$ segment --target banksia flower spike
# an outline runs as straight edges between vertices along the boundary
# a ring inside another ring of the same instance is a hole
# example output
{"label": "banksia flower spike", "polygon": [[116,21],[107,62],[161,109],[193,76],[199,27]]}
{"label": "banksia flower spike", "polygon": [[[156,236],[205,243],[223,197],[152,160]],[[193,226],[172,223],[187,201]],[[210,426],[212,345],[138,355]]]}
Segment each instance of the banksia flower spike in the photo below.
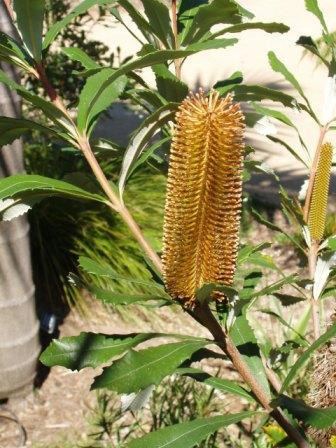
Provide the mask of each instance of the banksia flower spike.
{"label": "banksia flower spike", "polygon": [[308,226],[312,240],[321,241],[324,235],[326,219],[328,198],[333,151],[333,147],[330,143],[326,143],[322,146],[317,168],[313,188],[308,217]]}
{"label": "banksia flower spike", "polygon": [[228,95],[225,99],[220,98],[217,92],[212,91],[207,98],[201,90],[198,94],[191,94],[182,102],[176,115],[176,124],[172,142],[165,211],[163,253],[162,257],[166,289],[173,298],[179,300],[186,306],[193,306],[196,290],[206,283],[218,283],[232,285],[237,255],[242,193],[242,175],[244,147],[243,142],[244,123],[239,104],[233,104],[232,96]]}

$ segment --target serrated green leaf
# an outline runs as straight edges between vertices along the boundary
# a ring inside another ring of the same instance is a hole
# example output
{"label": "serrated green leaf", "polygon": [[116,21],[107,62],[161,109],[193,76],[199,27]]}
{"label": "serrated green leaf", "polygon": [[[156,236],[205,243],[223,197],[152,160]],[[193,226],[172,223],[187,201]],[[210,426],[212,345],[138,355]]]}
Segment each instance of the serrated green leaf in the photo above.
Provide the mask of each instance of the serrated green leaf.
{"label": "serrated green leaf", "polygon": [[273,22],[272,23],[256,22],[248,22],[246,23],[240,23],[223,29],[212,34],[213,37],[217,37],[222,35],[226,33],[236,33],[247,30],[255,29],[259,29],[265,31],[269,33],[285,33],[289,31],[289,27],[285,24]]}
{"label": "serrated green leaf", "polygon": [[138,439],[134,439],[127,444],[125,448],[190,448],[194,447],[208,436],[223,427],[225,427],[231,424],[237,423],[246,418],[249,418],[257,414],[256,412],[247,411],[235,414],[197,419],[195,420],[174,425],[152,432]]}
{"label": "serrated green leaf", "polygon": [[131,278],[121,276],[112,269],[106,266],[102,266],[90,258],[81,256],[79,259],[79,266],[87,273],[95,275],[104,277],[108,277],[115,280],[127,282],[134,284],[138,284],[141,285],[146,286],[150,288],[158,290],[158,289],[163,291],[162,285],[158,284],[153,281],[151,282],[147,282],[143,280],[139,280]]}
{"label": "serrated green leaf", "polygon": [[307,10],[316,16],[320,22],[324,30],[328,35],[329,33],[323,14],[320,8],[317,0],[305,0],[305,5]]}
{"label": "serrated green leaf", "polygon": [[50,128],[44,126],[32,121],[24,119],[19,119],[7,117],[0,117],[0,147],[11,143],[18,138],[19,138],[26,132],[30,130],[37,130],[41,132],[53,135],[57,137],[58,135],[55,131]]}
{"label": "serrated green leaf", "polygon": [[95,69],[100,68],[100,65],[96,63],[93,59],[82,50],[79,48],[72,47],[69,47],[65,48],[61,48],[61,51],[71,59],[80,62],[83,66],[84,68],[89,69]]}
{"label": "serrated green leaf", "polygon": [[324,408],[322,409],[309,406],[301,400],[296,400],[289,397],[285,395],[281,395],[271,402],[273,407],[280,407],[287,410],[289,413],[299,420],[303,421],[306,425],[311,426],[318,429],[324,429],[333,426],[336,421],[336,407]]}
{"label": "serrated green leaf", "polygon": [[136,294],[138,295],[123,293],[125,294],[117,293],[112,291],[106,290],[94,286],[90,286],[87,288],[92,295],[93,295],[98,299],[102,301],[106,304],[117,305],[127,305],[142,302],[152,301],[154,300],[159,301],[163,301],[162,300],[171,302],[170,298],[162,289],[162,292],[158,290],[156,292],[158,293],[148,294]]}
{"label": "serrated green leaf", "polygon": [[153,65],[152,69],[155,75],[157,88],[161,96],[166,100],[170,102],[181,102],[188,94],[189,90],[187,84],[186,84],[175,76],[163,63],[158,65]]}
{"label": "serrated green leaf", "polygon": [[254,332],[245,315],[241,315],[236,317],[235,321],[230,330],[230,335],[233,342],[237,348],[256,379],[262,387],[267,396],[271,396],[269,385],[261,358],[259,349]]}
{"label": "serrated green leaf", "polygon": [[305,364],[313,354],[317,350],[325,344],[332,338],[336,335],[336,324],[333,324],[330,328],[311,345],[300,357],[291,368],[284,381],[280,393],[286,391],[298,373]]}
{"label": "serrated green leaf", "polygon": [[37,175],[31,175],[19,174],[7,177],[0,180],[0,200],[11,198],[15,199],[15,203],[25,202],[26,199],[38,201],[51,196],[60,196],[72,199],[92,200],[98,202],[105,203],[105,199],[101,196],[94,194],[88,192],[69,183],[54,179]]}
{"label": "serrated green leaf", "polygon": [[45,8],[45,0],[13,0],[13,8],[16,14],[16,22],[25,46],[31,55],[37,62],[41,62],[42,46],[43,23]]}
{"label": "serrated green leaf", "polygon": [[[292,96],[278,90],[272,89],[267,87],[256,85],[232,85],[231,90],[234,92],[236,101],[244,101],[248,102],[253,101],[261,101],[267,99],[273,101],[282,103],[284,106],[292,108],[296,106],[296,100]],[[222,94],[222,86],[218,82],[214,87]]]}
{"label": "serrated green leaf", "polygon": [[173,48],[174,37],[172,31],[170,18],[168,9],[166,5],[159,0],[141,0],[144,7],[144,11],[147,17],[151,27],[154,33],[160,40],[164,44],[166,48]]}
{"label": "serrated green leaf", "polygon": [[175,343],[171,343],[136,351],[131,350],[122,358],[114,362],[111,367],[105,368],[100,376],[96,377],[92,387],[93,389],[102,388],[107,388],[115,391],[119,393],[128,393],[137,392],[151,385],[159,384],[164,377],[173,373],[180,364],[189,358],[194,352],[210,343],[210,341],[193,339],[195,340],[186,340]]}
{"label": "serrated green leaf", "polygon": [[250,402],[255,403],[255,398],[248,391],[233,381],[212,376],[200,369],[192,368],[180,368],[176,370],[176,374],[187,376],[196,380],[197,381],[212,387],[215,389],[238,396]]}
{"label": "serrated green leaf", "polygon": [[86,333],[82,332],[77,336],[66,337],[59,339],[54,339],[48,347],[40,356],[40,361],[47,366],[62,366],[72,370],[79,370],[88,367],[95,368],[110,361],[111,359],[124,353],[131,348],[147,340],[161,336],[159,333],[148,333],[117,335],[107,335],[92,333]]}
{"label": "serrated green leaf", "polygon": [[213,39],[205,40],[201,42],[197,42],[192,44],[187,47],[189,50],[200,51],[215,49],[220,48],[225,48],[229,46],[236,45],[234,44],[238,43],[238,39],[232,38],[234,39]]}
{"label": "serrated green leaf", "polygon": [[296,274],[291,274],[293,275],[286,276],[283,278],[265,287],[260,290],[253,292],[249,298],[250,299],[254,299],[260,297],[269,295],[273,295],[273,293],[278,291],[285,285],[294,283],[296,279]]}
{"label": "serrated green leaf", "polygon": [[178,22],[179,42],[184,42],[185,37],[188,33],[191,26],[194,18],[200,6],[205,5],[209,2],[206,0],[181,0],[179,5],[178,18]]}
{"label": "serrated green leaf", "polygon": [[190,26],[181,43],[183,45],[187,45],[196,42],[207,33],[208,33],[212,26],[221,23],[237,24],[242,22],[242,16],[237,4],[232,0],[213,0],[211,3],[200,6],[197,11]]}
{"label": "serrated green leaf", "polygon": [[215,89],[219,91],[221,95],[223,95],[234,88],[237,85],[243,82],[243,75],[241,71],[236,71],[228,78],[224,80],[219,81],[212,87]]}
{"label": "serrated green leaf", "polygon": [[[100,113],[109,107],[121,94],[126,86],[127,80],[126,76],[121,76],[117,78],[112,82],[106,84],[106,81],[115,73],[114,69],[106,68],[88,78],[88,79],[80,94],[78,108],[78,115],[77,119],[78,127],[81,132],[87,132],[89,135],[92,130],[93,124]],[[99,91],[99,95],[97,95],[97,91]],[[103,86],[106,85],[105,89]]]}
{"label": "serrated green leaf", "polygon": [[[43,44],[43,49],[46,49],[55,39],[60,32],[73,20],[80,15],[86,12],[90,8],[95,5],[103,6],[110,4],[115,3],[115,0],[84,0],[77,6],[65,17],[61,20],[52,25],[47,32],[44,39]],[[20,0],[16,0],[19,2]]]}

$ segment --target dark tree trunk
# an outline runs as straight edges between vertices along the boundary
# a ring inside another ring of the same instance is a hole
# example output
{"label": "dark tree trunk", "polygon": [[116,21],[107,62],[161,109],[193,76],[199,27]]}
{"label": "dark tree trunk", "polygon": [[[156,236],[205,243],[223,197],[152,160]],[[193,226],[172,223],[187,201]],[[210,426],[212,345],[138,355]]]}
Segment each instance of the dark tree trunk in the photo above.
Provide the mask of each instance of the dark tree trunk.
{"label": "dark tree trunk", "polygon": [[[39,327],[35,307],[34,287],[32,279],[32,274],[29,239],[29,225],[26,217],[19,217],[10,222],[0,222],[0,399],[15,395],[23,394],[31,388],[35,376],[37,360],[40,348],[38,334]],[[23,171],[23,164],[22,143],[20,139],[0,149],[0,177],[5,177],[15,173]],[[0,116],[21,117],[21,103],[19,97],[0,83]],[[14,31],[4,3],[0,0],[0,30],[13,36]],[[9,76],[17,81],[17,74],[11,65],[0,63],[0,67]]]}

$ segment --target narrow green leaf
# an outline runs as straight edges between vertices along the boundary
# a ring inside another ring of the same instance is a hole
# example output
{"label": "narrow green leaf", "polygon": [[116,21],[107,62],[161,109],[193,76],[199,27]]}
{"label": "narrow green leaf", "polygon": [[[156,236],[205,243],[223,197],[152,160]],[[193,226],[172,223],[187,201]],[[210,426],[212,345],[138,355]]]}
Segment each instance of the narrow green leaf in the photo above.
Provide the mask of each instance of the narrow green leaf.
{"label": "narrow green leaf", "polygon": [[45,8],[45,0],[13,0],[13,7],[16,13],[16,22],[25,46],[31,55],[37,62],[41,62],[42,46],[43,23]]}
{"label": "narrow green leaf", "polygon": [[302,163],[307,169],[308,167],[307,162],[304,161],[302,157],[298,154],[298,151],[291,147],[288,143],[281,139],[272,135],[267,135],[267,138],[272,141],[272,142],[277,143],[287,149],[290,154],[296,159]]}
{"label": "narrow green leaf", "polygon": [[77,336],[66,337],[59,339],[54,339],[44,352],[40,355],[40,361],[45,365],[50,367],[56,365],[65,367],[72,370],[80,370],[86,367],[90,367],[95,368],[110,361],[113,358],[122,354],[131,348],[149,339],[160,336],[160,334],[154,333],[148,333],[117,335],[107,335],[92,333],[86,333],[82,332]]}
{"label": "narrow green leaf", "polygon": [[234,343],[256,379],[270,398],[271,395],[269,385],[261,358],[259,349],[255,335],[245,315],[241,315],[236,317],[233,325],[230,330],[230,335]]}
{"label": "narrow green leaf", "polygon": [[102,375],[96,377],[92,387],[93,389],[102,388],[107,388],[115,391],[119,393],[128,393],[137,392],[151,385],[159,384],[164,377],[173,373],[180,364],[191,357],[194,352],[210,343],[210,341],[198,340],[186,340],[175,343],[171,343],[136,351],[131,350],[122,358],[114,362],[112,366],[104,369]]}
{"label": "narrow green leaf", "polygon": [[286,391],[297,375],[301,369],[313,354],[317,350],[325,344],[336,335],[336,324],[334,324],[307,349],[294,364],[287,375],[284,381],[280,393]]}
{"label": "narrow green leaf", "polygon": [[330,67],[330,63],[321,55],[319,49],[314,41],[311,37],[312,36],[300,36],[296,44],[301,46],[319,58],[322,62],[328,69],[328,71]]}
{"label": "narrow green leaf", "polygon": [[321,24],[325,33],[329,34],[329,33],[323,14],[320,8],[317,0],[305,0],[305,3],[306,9],[317,17]]}
{"label": "narrow green leaf", "polygon": [[71,198],[92,200],[105,203],[105,199],[97,194],[93,194],[66,182],[37,175],[33,175],[17,174],[4,178],[0,180],[0,200],[11,198],[22,200],[26,198],[31,198],[42,199],[51,196],[61,196]]}
{"label": "narrow green leaf", "polygon": [[176,370],[176,374],[187,376],[196,380],[197,381],[212,387],[215,389],[238,396],[250,402],[255,403],[255,399],[252,394],[242,387],[238,385],[235,381],[214,377],[200,369],[192,368],[180,368]]}
{"label": "narrow green leaf", "polygon": [[[264,86],[254,85],[233,85],[231,89],[234,92],[236,101],[244,101],[248,102],[255,101],[270,100],[275,102],[279,102],[285,106],[291,108],[296,107],[297,103],[294,97],[278,90],[272,89]],[[215,87],[221,94],[221,86],[219,82]]]}
{"label": "narrow green leaf", "polygon": [[271,310],[267,309],[260,309],[259,312],[266,314],[275,318],[283,325],[289,329],[300,339],[300,343],[306,347],[308,346],[308,342],[306,338],[295,330],[295,328],[290,325],[284,318],[277,313]]}
{"label": "narrow green leaf", "polygon": [[293,86],[305,101],[307,105],[308,110],[315,120],[317,118],[311,108],[309,101],[297,79],[295,77],[287,68],[284,63],[279,60],[273,51],[268,53],[269,62],[273,70],[283,75],[286,80]]}
{"label": "narrow green leaf", "polygon": [[31,58],[24,48],[19,45],[13,38],[4,33],[0,31],[0,60],[12,63],[17,66],[22,68],[27,71],[29,70],[32,64],[32,60]]}
{"label": "narrow green leaf", "polygon": [[289,31],[289,27],[285,24],[273,22],[272,23],[254,22],[249,22],[245,23],[240,23],[223,29],[219,31],[212,34],[212,37],[217,37],[222,35],[226,33],[236,33],[247,30],[255,29],[259,29],[265,31],[269,33],[285,33]]}
{"label": "narrow green leaf", "polygon": [[[154,36],[154,31],[151,25],[143,16],[140,12],[130,1],[126,0],[119,0],[118,3],[128,14],[139,30],[143,35],[148,43],[155,45]],[[124,23],[117,8],[111,8],[111,12],[120,22],[124,24]]]}
{"label": "narrow green leaf", "polygon": [[285,409],[292,415],[299,420],[301,420],[306,425],[311,426],[318,429],[324,429],[332,427],[336,421],[336,407],[324,408],[315,408],[307,405],[301,400],[296,400],[289,397],[285,395],[281,395],[271,402],[273,408],[280,407]]}
{"label": "narrow green leaf", "polygon": [[291,274],[293,275],[286,276],[283,278],[265,287],[258,291],[252,293],[250,297],[248,298],[252,299],[273,294],[273,293],[278,291],[285,285],[294,283],[296,279],[296,274]]}
{"label": "narrow green leaf", "polygon": [[151,27],[154,33],[167,48],[173,48],[174,37],[172,31],[171,23],[168,9],[166,5],[159,0],[142,0],[142,5],[143,3],[145,13],[147,17]]}
{"label": "narrow green leaf", "polygon": [[[69,13],[66,17],[52,25],[47,32],[44,39],[43,44],[43,49],[46,49],[55,39],[60,32],[73,20],[80,15],[86,12],[90,8],[95,5],[102,6],[115,3],[115,0],[84,0]],[[22,0],[16,0],[19,2]],[[28,2],[31,0],[27,0]]]}
{"label": "narrow green leaf", "polygon": [[170,426],[150,433],[138,439],[134,439],[127,444],[125,448],[192,448],[196,446],[209,435],[224,427],[237,423],[244,419],[249,418],[257,414],[256,412],[250,411],[235,414],[196,419],[191,421]]}
{"label": "narrow green leaf", "polygon": [[[87,131],[89,135],[92,128],[92,124],[99,114],[110,106],[121,94],[126,86],[127,80],[126,76],[121,76],[117,78],[112,82],[106,84],[106,81],[115,73],[114,69],[106,68],[88,78],[88,79],[80,94],[78,108],[78,127],[80,131]],[[99,95],[97,95],[97,91],[99,91]],[[105,89],[103,86],[106,85]]]}
{"label": "narrow green leaf", "polygon": [[176,103],[169,103],[157,109],[157,110],[143,121],[139,128],[134,132],[134,136],[131,140],[125,152],[122,163],[118,184],[120,197],[122,197],[126,182],[138,158],[149,142],[150,140],[168,121],[173,119],[176,111],[177,105]]}
{"label": "narrow green leaf", "polygon": [[67,47],[69,48],[61,48],[61,51],[68,56],[72,60],[80,62],[83,66],[84,68],[89,69],[97,69],[101,68],[99,64],[98,64],[89,56],[82,50],[79,48],[71,47]]}
{"label": "narrow green leaf", "polygon": [[231,46],[237,43],[239,39],[232,38],[234,39],[211,39],[200,42],[194,43],[188,46],[188,50],[199,51],[221,48],[225,48],[229,46]]}
{"label": "narrow green leaf", "polygon": [[11,143],[18,138],[19,138],[26,132],[30,130],[38,130],[44,133],[53,135],[57,137],[59,135],[50,128],[44,126],[32,121],[23,119],[19,119],[7,117],[0,117],[0,147]]}

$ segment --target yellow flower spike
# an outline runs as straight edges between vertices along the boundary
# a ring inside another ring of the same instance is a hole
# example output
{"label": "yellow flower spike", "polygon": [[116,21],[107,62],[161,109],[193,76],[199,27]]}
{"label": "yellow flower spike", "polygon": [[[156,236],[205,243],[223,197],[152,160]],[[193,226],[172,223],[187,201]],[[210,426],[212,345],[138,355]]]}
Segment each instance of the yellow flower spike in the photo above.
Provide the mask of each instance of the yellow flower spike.
{"label": "yellow flower spike", "polygon": [[243,142],[244,120],[239,104],[233,104],[231,94],[222,100],[214,90],[207,96],[201,91],[196,94],[191,94],[182,102],[176,115],[176,125],[172,141],[165,211],[163,250],[162,258],[166,288],[171,296],[189,307],[194,303],[196,290],[206,283],[219,283],[231,285],[234,276],[239,239],[239,231],[242,195],[242,175],[244,146]]}
{"label": "yellow flower spike", "polygon": [[330,143],[326,143],[322,146],[314,182],[308,218],[308,226],[312,240],[321,241],[324,235],[326,219],[328,198],[333,151],[333,147]]}

